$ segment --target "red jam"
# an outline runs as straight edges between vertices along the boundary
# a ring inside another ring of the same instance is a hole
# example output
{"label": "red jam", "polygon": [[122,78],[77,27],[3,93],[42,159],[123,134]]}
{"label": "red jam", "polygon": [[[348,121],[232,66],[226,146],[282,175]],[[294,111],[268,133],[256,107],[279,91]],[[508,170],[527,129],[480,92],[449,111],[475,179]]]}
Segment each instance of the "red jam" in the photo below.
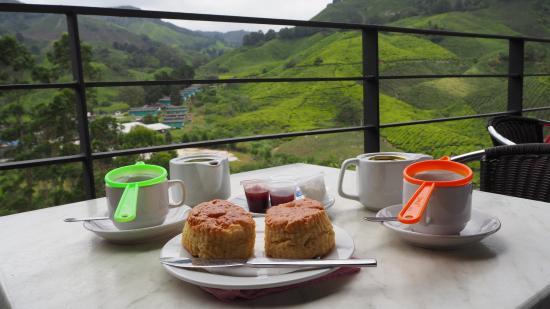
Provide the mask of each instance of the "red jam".
{"label": "red jam", "polygon": [[245,193],[249,209],[249,211],[259,213],[265,213],[269,205],[269,192],[267,188],[263,186],[259,185],[254,185],[245,189]]}
{"label": "red jam", "polygon": [[270,192],[271,206],[275,206],[281,204],[293,201],[295,199],[295,195],[293,193],[289,195],[278,195]]}

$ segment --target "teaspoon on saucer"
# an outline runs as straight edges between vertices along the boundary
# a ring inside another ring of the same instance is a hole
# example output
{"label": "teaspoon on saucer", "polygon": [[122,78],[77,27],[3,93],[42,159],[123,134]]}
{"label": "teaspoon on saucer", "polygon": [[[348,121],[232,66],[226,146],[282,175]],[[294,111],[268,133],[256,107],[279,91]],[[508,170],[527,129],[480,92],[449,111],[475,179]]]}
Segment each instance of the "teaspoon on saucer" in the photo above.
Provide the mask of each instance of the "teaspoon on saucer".
{"label": "teaspoon on saucer", "polygon": [[89,221],[100,220],[104,220],[111,219],[108,217],[86,217],[82,218],[66,218],[65,217],[64,222],[74,222]]}
{"label": "teaspoon on saucer", "polygon": [[371,222],[379,222],[394,221],[398,221],[397,217],[365,217],[362,219]]}

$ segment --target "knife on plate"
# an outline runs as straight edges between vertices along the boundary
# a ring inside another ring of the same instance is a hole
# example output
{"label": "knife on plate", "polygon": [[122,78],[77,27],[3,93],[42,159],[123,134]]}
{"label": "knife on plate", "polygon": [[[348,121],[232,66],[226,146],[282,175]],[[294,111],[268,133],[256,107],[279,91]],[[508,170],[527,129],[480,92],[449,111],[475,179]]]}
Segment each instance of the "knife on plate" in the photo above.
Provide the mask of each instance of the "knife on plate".
{"label": "knife on plate", "polygon": [[174,257],[161,257],[159,261],[163,264],[179,268],[209,268],[232,267],[270,268],[321,268],[344,267],[376,267],[377,263],[376,259],[369,258],[365,259],[313,259],[309,260],[305,259],[279,259],[263,258],[241,259],[210,259],[196,258]]}

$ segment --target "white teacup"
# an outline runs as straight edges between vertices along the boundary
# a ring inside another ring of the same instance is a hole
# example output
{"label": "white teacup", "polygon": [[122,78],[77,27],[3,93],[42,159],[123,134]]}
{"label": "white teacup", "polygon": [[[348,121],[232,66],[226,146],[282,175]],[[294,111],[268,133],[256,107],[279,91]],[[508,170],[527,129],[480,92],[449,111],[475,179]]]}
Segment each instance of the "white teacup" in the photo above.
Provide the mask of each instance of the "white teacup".
{"label": "white teacup", "polygon": [[[124,188],[113,188],[106,185],[106,194],[109,212],[109,216],[117,228],[124,230],[148,227],[159,225],[163,223],[168,213],[170,208],[180,207],[184,204],[185,198],[185,191],[184,182],[180,180],[168,180],[157,184],[139,188],[136,212],[136,217],[133,221],[127,222],[118,222],[113,219],[119,201],[124,191]],[[170,187],[177,185],[183,193],[181,200],[175,203],[169,203],[168,191]]]}
{"label": "white teacup", "polygon": [[[380,152],[378,153],[369,153],[360,155],[355,158],[345,160],[342,164],[339,176],[338,185],[338,189],[339,195],[345,198],[356,200],[363,204],[367,209],[374,210],[379,210],[386,207],[400,203],[402,198],[403,181],[402,180],[403,170],[412,163],[433,158],[429,155],[410,153],[388,152]],[[357,194],[346,193],[343,189],[343,180],[347,167],[351,165],[357,165],[356,176]]]}
{"label": "white teacup", "polygon": [[[472,192],[473,186],[471,182],[472,177],[472,173],[470,168],[460,163],[444,160],[431,160],[413,164],[405,169],[404,173],[403,188],[403,205],[406,205],[413,197],[422,185],[422,183],[426,183],[425,191],[426,195],[422,198],[428,200],[427,205],[419,221],[415,224],[411,224],[411,229],[416,232],[429,234],[446,235],[458,234],[462,231],[470,219],[471,215],[471,210]],[[433,184],[433,186],[430,193],[428,187]],[[419,195],[423,194],[419,191]]]}
{"label": "white teacup", "polygon": [[[142,162],[135,163],[137,164],[120,167],[110,171],[105,176],[105,184],[107,202],[109,211],[109,215],[115,226],[120,229],[124,230],[148,227],[159,225],[163,223],[170,209],[183,205],[185,198],[185,189],[184,182],[180,180],[167,180],[167,170],[161,166],[145,164]],[[176,186],[181,190],[182,194],[178,202],[172,203],[169,202],[169,190],[171,186]]]}

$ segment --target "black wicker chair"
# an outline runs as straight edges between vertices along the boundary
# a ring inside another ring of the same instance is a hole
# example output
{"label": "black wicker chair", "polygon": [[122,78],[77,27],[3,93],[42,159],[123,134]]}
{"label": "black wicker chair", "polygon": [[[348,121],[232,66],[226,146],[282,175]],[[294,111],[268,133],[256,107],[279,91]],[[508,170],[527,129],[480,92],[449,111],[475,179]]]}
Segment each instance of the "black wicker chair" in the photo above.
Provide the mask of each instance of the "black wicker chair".
{"label": "black wicker chair", "polygon": [[543,126],[550,124],[550,122],[541,120],[519,116],[503,116],[490,119],[488,123],[488,130],[491,136],[494,146],[530,143],[543,143]]}
{"label": "black wicker chair", "polygon": [[550,145],[537,143],[535,144],[524,144],[494,147],[485,150],[485,154],[481,160],[481,165],[480,169],[481,177],[480,190],[485,191],[536,200],[550,202]]}
{"label": "black wicker chair", "polygon": [[542,201],[550,202],[550,144],[535,143],[533,144],[524,144],[499,146],[454,157],[451,159],[460,162],[469,162],[480,158],[480,189],[483,191]]}

